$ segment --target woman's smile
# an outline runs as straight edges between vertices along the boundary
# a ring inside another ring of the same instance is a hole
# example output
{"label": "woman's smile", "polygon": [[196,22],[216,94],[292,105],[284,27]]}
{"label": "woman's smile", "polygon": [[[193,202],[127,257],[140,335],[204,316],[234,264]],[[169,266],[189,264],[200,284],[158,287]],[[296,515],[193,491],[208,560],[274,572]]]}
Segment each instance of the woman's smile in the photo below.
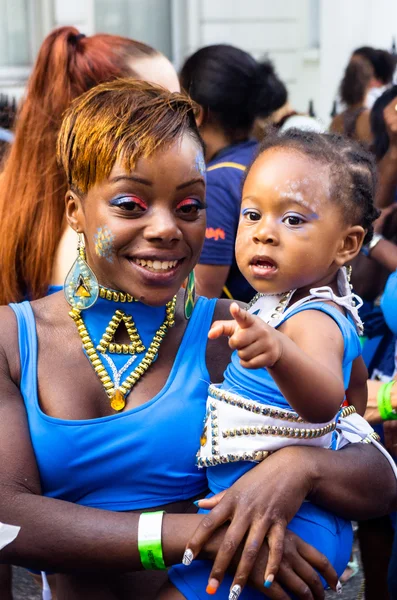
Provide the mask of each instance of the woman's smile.
{"label": "woman's smile", "polygon": [[185,259],[166,259],[160,256],[158,257],[143,258],[131,257],[126,257],[129,264],[136,274],[149,284],[151,283],[160,284],[162,283],[167,284],[174,279],[179,278],[179,274]]}

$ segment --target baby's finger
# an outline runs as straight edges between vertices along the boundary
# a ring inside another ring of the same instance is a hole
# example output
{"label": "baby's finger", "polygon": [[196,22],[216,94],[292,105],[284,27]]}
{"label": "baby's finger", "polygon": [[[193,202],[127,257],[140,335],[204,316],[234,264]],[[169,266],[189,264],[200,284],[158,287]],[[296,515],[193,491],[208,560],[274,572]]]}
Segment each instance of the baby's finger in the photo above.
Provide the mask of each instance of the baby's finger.
{"label": "baby's finger", "polygon": [[252,343],[248,343],[242,347],[238,349],[238,355],[240,360],[249,361],[264,354],[264,345],[262,340],[254,340]]}
{"label": "baby's finger", "polygon": [[267,536],[269,548],[269,557],[265,571],[264,584],[265,588],[269,588],[272,584],[279,569],[282,560],[284,549],[284,543],[286,524],[280,523],[275,523],[270,529]]}
{"label": "baby's finger", "polygon": [[240,362],[243,367],[249,369],[257,369],[267,367],[273,367],[276,361],[269,353],[264,353],[247,360],[240,359]]}
{"label": "baby's finger", "polygon": [[237,327],[237,321],[229,320],[227,321],[217,321],[212,324],[211,328],[208,333],[208,339],[216,339],[224,335],[229,337],[233,335]]}
{"label": "baby's finger", "polygon": [[240,307],[237,303],[233,302],[230,307],[230,312],[233,317],[238,324],[240,328],[244,329],[250,327],[255,321],[255,317],[245,310]]}

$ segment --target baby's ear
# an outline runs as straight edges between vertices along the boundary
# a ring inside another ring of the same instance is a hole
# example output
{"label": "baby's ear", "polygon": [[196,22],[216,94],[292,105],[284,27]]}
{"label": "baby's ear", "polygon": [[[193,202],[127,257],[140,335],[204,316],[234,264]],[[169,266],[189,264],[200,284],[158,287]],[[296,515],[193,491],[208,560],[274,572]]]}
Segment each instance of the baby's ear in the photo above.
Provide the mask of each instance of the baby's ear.
{"label": "baby's ear", "polygon": [[335,258],[335,261],[340,267],[350,262],[357,256],[361,249],[366,232],[362,226],[356,225],[346,229],[341,240],[340,245]]}

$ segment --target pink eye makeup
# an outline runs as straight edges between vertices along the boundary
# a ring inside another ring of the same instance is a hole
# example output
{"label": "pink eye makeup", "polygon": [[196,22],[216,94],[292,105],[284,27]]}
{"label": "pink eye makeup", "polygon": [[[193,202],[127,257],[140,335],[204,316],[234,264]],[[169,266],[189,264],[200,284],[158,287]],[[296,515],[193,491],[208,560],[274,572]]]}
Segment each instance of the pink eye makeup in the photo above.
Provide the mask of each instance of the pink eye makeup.
{"label": "pink eye makeup", "polygon": [[187,198],[182,201],[178,203],[176,209],[178,210],[187,207],[191,207],[199,209],[204,209],[208,206],[205,203],[199,200],[192,198]]}
{"label": "pink eye makeup", "polygon": [[138,197],[133,195],[121,195],[114,198],[110,201],[110,205],[123,208],[127,210],[132,210],[138,207],[143,210],[147,210],[148,206],[145,201]]}

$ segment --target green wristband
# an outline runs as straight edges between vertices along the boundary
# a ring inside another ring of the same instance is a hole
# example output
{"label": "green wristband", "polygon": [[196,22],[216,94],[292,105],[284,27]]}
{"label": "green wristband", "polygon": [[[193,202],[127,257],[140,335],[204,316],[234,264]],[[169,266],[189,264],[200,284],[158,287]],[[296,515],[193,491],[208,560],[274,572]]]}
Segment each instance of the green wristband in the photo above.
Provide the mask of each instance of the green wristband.
{"label": "green wristband", "polygon": [[164,511],[157,511],[144,513],[140,515],[138,527],[138,548],[142,565],[145,569],[152,570],[164,570],[167,568],[164,562],[162,548],[161,534],[162,532],[162,522]]}
{"label": "green wristband", "polygon": [[397,415],[392,407],[391,398],[391,390],[396,381],[393,380],[389,382],[381,385],[378,391],[377,398],[378,407],[380,416],[381,416],[382,420],[397,420]]}

